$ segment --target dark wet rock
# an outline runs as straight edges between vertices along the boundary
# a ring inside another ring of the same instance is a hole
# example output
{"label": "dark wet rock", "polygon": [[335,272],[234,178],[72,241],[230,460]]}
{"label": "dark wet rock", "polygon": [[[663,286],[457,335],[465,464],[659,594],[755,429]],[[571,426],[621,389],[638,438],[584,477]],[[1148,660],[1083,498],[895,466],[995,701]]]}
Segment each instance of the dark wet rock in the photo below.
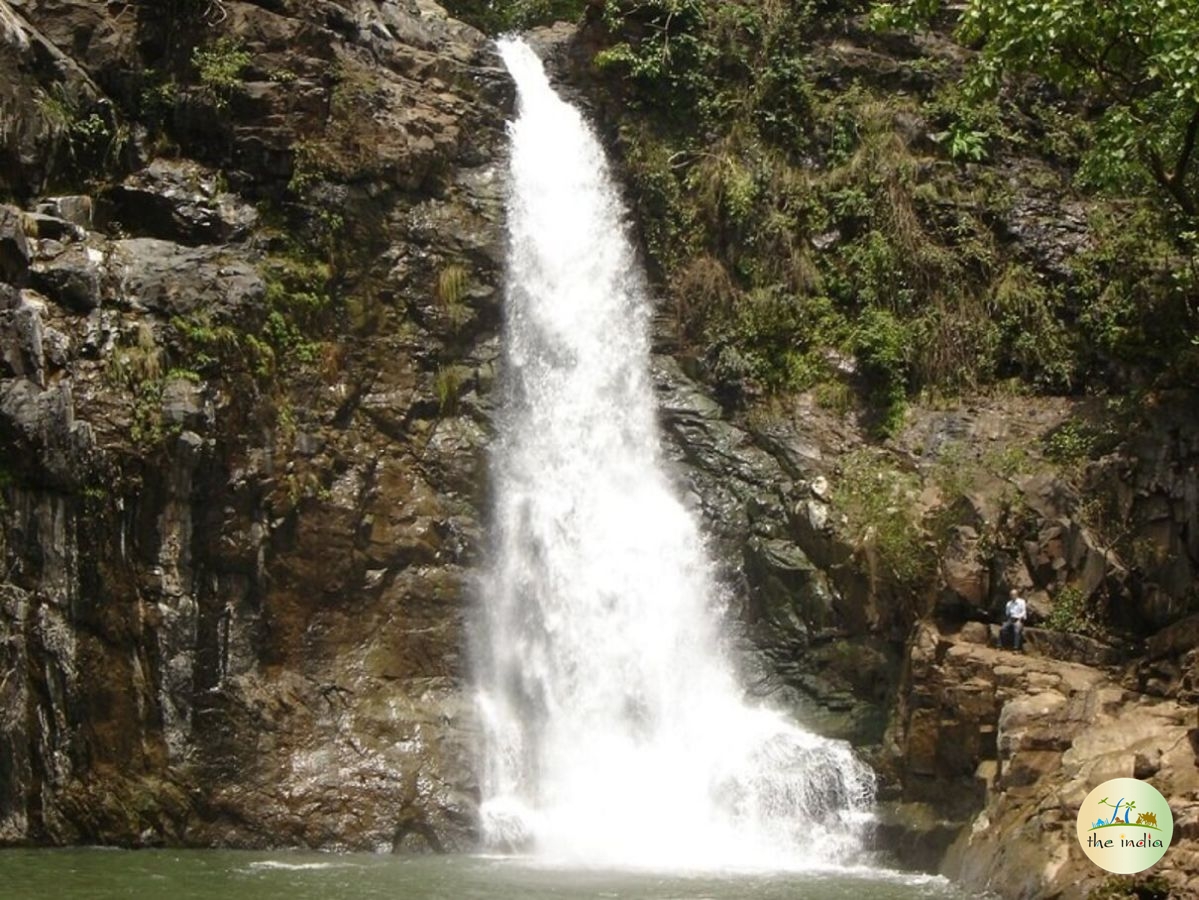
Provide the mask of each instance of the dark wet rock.
{"label": "dark wet rock", "polygon": [[68,222],[85,232],[93,227],[94,221],[94,203],[92,197],[85,195],[68,195],[48,198],[35,205],[37,214],[54,219]]}
{"label": "dark wet rock", "polygon": [[57,328],[45,326],[42,330],[42,346],[44,359],[51,370],[60,371],[66,368],[74,355],[73,350],[74,344],[70,336]]}
{"label": "dark wet rock", "polygon": [[99,306],[103,299],[101,275],[102,252],[93,247],[82,244],[67,247],[48,261],[38,263],[33,270],[32,285],[59,305],[75,313],[87,313]]}
{"label": "dark wet rock", "polygon": [[864,621],[876,616],[863,592],[863,581],[842,565],[853,553],[831,525],[824,460],[835,440],[776,423],[767,433],[731,422],[706,388],[688,377],[675,360],[655,356],[654,371],[667,445],[677,470],[680,493],[690,496],[716,554],[720,579],[734,601],[730,628],[744,627],[746,638],[741,667],[751,677],[753,693],[791,712],[817,732],[867,745],[881,740],[897,654],[878,648],[876,634]]}
{"label": "dark wet rock", "polygon": [[523,36],[544,63],[552,84],[568,101],[577,105],[594,119],[598,100],[597,92],[591,89],[594,75],[591,59],[598,47],[593,46],[585,29],[581,30],[578,25],[566,22],[557,22],[551,25],[533,28]]}
{"label": "dark wet rock", "polygon": [[990,574],[988,567],[980,560],[978,532],[969,524],[954,527],[941,562],[941,574],[944,581],[944,590],[937,606],[942,613],[959,618],[967,618],[986,613],[991,605]]}
{"label": "dark wet rock", "polygon": [[262,299],[266,287],[257,267],[218,248],[188,248],[172,242],[149,238],[135,238],[113,242],[109,269],[116,277],[114,289],[116,302],[136,310],[148,310],[167,317],[188,315],[199,311],[217,318],[236,316]]}
{"label": "dark wet rock", "polygon": [[938,868],[948,849],[961,830],[961,823],[942,818],[931,804],[913,802],[901,803],[881,803],[873,833],[874,845],[903,868],[933,872]]}
{"label": "dark wet rock", "polygon": [[206,398],[204,386],[191,378],[176,377],[167,381],[162,391],[162,414],[164,421],[178,427],[202,432],[210,429],[214,423],[214,413],[211,402]]}
{"label": "dark wet rock", "polygon": [[15,285],[22,284],[29,266],[30,252],[24,229],[23,219],[20,211],[10,206],[0,205],[0,281]]}
{"label": "dark wet rock", "polygon": [[76,422],[74,401],[69,384],[61,383],[46,390],[26,379],[11,379],[0,383],[0,436],[7,446],[16,448],[23,456],[18,464],[24,469],[35,460],[37,467],[60,489],[78,484],[88,471],[87,459],[93,443],[91,430],[86,422]]}
{"label": "dark wet rock", "polygon": [[[66,219],[41,213],[24,213],[25,226],[29,236],[35,238],[44,243],[52,241],[61,244],[81,241],[86,238],[86,229]],[[40,248],[40,255],[57,255],[48,252],[45,248]]]}
{"label": "dark wet rock", "polygon": [[1153,635],[1146,642],[1147,653],[1152,658],[1171,656],[1180,656],[1199,645],[1199,613],[1171,624]]}
{"label": "dark wet rock", "polygon": [[0,373],[10,376],[23,376],[41,387],[45,387],[45,357],[43,351],[43,333],[40,315],[34,307],[26,306],[8,310],[0,310],[0,361],[3,365]]}
{"label": "dark wet rock", "polygon": [[1073,257],[1087,248],[1090,242],[1087,225],[1088,209],[1081,202],[1026,195],[1021,193],[1013,204],[1004,223],[1008,237],[1015,241],[1026,258],[1040,269],[1067,281],[1074,275],[1069,264]]}
{"label": "dark wet rock", "polygon": [[748,543],[746,549],[747,572],[756,588],[755,597],[762,605],[761,616],[779,633],[775,640],[804,642],[809,630],[819,630],[829,627],[835,620],[832,593],[825,576],[793,542],[782,540],[763,540],[754,536]]}
{"label": "dark wet rock", "polygon": [[145,236],[170,240],[189,245],[226,243],[245,239],[258,220],[258,212],[233,194],[221,189],[221,175],[192,161],[156,159],[146,168],[131,175],[105,197],[111,208],[109,215],[128,229]]}
{"label": "dark wet rock", "polygon": [[[488,96],[510,103],[512,89],[482,35],[445,17],[433,3],[344,3],[221,6],[229,17],[215,29],[245,44],[255,61],[219,116],[199,91],[182,85],[170,122],[177,158],[133,163],[95,203],[83,195],[41,198],[12,213],[0,290],[0,440],[5,456],[0,541],[5,577],[0,649],[5,707],[0,842],[287,845],[370,850],[467,849],[473,841],[478,788],[469,758],[474,727],[463,687],[464,567],[479,555],[483,459],[492,408],[501,251],[503,114]],[[28,1],[3,36],[19,52],[0,54],[0,104],[27,104],[60,83],[85,114],[106,90],[136,101],[145,64],[136,54],[153,50],[161,9]],[[288,265],[338,264],[336,294],[308,321],[273,297],[300,332],[273,320],[261,269],[265,249]],[[22,198],[70,166],[45,123],[31,116],[2,149],[3,182]],[[439,307],[437,279],[451,265],[470,272],[461,316]],[[288,240],[264,228],[254,208],[263,201],[287,206]],[[310,185],[286,194],[303,142]],[[73,58],[50,47],[73,33],[92,41]],[[462,373],[452,398],[437,396],[438,372]],[[54,61],[54,71],[34,76],[20,65],[38,53]],[[135,130],[130,159],[150,150]],[[296,261],[291,239],[315,249]],[[31,265],[36,292],[19,290]],[[402,258],[404,278],[387,277]]]}

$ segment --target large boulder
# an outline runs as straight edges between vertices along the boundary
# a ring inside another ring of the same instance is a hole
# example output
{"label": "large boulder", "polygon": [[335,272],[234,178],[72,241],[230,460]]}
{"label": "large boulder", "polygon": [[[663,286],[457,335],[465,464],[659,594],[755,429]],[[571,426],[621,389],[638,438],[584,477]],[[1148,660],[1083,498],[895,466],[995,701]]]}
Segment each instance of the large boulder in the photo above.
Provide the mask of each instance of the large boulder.
{"label": "large boulder", "polygon": [[234,194],[222,189],[221,174],[192,161],[156,159],[147,167],[130,175],[105,197],[112,208],[108,214],[129,230],[144,236],[170,240],[189,245],[226,243],[244,239],[259,219],[257,211]]}
{"label": "large boulder", "polygon": [[235,318],[249,309],[259,307],[265,291],[264,281],[257,267],[242,258],[232,257],[222,248],[187,248],[173,242],[150,238],[135,238],[113,242],[108,267],[118,280],[115,289],[117,303],[136,310],[151,311],[167,318],[199,313],[219,318]]}
{"label": "large boulder", "polygon": [[90,244],[76,243],[62,249],[47,260],[38,262],[33,269],[32,282],[36,288],[63,308],[75,313],[85,314],[100,306],[104,298],[104,252]]}

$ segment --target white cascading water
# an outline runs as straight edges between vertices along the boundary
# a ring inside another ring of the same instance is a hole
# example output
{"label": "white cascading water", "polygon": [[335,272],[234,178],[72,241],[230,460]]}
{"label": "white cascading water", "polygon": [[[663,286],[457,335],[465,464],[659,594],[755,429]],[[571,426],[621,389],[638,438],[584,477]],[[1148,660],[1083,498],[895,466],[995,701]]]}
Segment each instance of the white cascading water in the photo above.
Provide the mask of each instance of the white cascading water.
{"label": "white cascading water", "polygon": [[845,863],[858,849],[862,822],[872,802],[873,776],[846,744],[811,735],[772,711],[747,705],[718,635],[724,609],[696,523],[672,490],[661,459],[649,367],[649,304],[602,148],[578,111],[556,96],[536,55],[522,41],[504,40],[499,49],[518,86],[519,118],[509,126],[512,142],[506,324],[506,399],[493,459],[495,486],[494,559],[484,584],[476,646],[483,725],[482,817],[485,836],[494,847],[531,851],[540,858],[583,865],[675,868],[788,867]]}

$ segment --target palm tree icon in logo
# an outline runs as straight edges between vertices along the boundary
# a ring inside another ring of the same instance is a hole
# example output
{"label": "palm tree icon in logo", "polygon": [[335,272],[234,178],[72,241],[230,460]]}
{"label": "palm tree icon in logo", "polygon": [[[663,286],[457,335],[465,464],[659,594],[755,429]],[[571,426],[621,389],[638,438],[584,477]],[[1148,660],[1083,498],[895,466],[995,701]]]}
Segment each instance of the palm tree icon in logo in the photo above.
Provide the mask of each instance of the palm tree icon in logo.
{"label": "palm tree icon in logo", "polygon": [[1106,797],[1098,802],[1102,805],[1112,806],[1113,810],[1112,817],[1108,824],[1114,824],[1117,820],[1122,803],[1125,808],[1124,817],[1123,821],[1127,824],[1129,820],[1130,811],[1136,807],[1135,801],[1131,801],[1125,803],[1123,797],[1113,805],[1108,802]]}

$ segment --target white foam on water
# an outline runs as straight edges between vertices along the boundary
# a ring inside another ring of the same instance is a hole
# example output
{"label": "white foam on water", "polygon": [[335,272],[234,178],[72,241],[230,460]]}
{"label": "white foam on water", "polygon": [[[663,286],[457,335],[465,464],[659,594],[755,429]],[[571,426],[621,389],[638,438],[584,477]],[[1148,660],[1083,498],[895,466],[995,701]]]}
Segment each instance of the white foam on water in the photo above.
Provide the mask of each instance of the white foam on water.
{"label": "white foam on water", "polygon": [[296,871],[321,870],[347,867],[350,863],[338,862],[316,862],[294,863],[272,860],[250,862],[246,869],[260,871],[267,870]]}

